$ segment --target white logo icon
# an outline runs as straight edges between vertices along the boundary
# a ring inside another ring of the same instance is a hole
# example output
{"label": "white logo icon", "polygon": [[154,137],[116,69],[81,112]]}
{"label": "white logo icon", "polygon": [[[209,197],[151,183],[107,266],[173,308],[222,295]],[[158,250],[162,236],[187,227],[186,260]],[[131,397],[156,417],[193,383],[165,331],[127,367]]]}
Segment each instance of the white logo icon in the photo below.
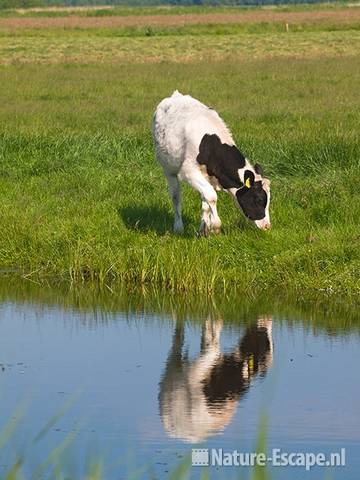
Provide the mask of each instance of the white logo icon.
{"label": "white logo icon", "polygon": [[207,449],[192,449],[192,466],[209,466],[209,450]]}

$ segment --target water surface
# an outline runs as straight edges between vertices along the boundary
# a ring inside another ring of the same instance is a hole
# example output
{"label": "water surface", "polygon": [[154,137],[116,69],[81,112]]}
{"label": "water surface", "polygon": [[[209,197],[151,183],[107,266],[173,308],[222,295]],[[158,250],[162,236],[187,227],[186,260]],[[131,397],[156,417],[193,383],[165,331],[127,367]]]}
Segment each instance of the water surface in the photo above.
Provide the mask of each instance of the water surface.
{"label": "water surface", "polygon": [[[313,309],[293,308],[269,301],[265,305],[222,299],[219,306],[214,298],[209,304],[186,301],[160,293],[127,294],[80,292],[5,282],[0,285],[0,427],[5,425],[19,405],[24,414],[0,455],[0,474],[4,473],[14,459],[15,452],[26,452],[25,471],[31,471],[45,460],[52,449],[71,437],[71,444],[63,453],[61,461],[72,474],[80,478],[89,459],[102,459],[106,479],[134,478],[166,478],[193,448],[221,448],[225,451],[254,451],[259,431],[264,428],[261,419],[265,412],[268,419],[267,449],[280,448],[288,452],[336,452],[346,447],[346,466],[331,469],[333,479],[357,479],[360,471],[360,387],[359,378],[360,350],[359,321],[356,310],[331,309],[315,305]],[[273,468],[272,477],[278,479],[326,479],[327,469],[317,467],[308,472],[299,467],[284,468]],[[210,470],[211,478],[232,478],[240,473],[244,479],[251,474],[248,469],[223,468],[217,471],[213,466]],[[64,412],[36,444],[32,441],[43,426],[64,407]],[[199,478],[202,469],[191,467],[191,478]]]}

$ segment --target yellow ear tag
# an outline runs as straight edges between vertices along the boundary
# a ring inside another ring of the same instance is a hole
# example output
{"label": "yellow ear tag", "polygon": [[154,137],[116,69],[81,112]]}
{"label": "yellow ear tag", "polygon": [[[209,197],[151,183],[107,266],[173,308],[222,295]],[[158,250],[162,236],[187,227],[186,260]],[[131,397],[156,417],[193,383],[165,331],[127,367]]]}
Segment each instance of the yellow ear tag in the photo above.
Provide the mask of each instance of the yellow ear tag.
{"label": "yellow ear tag", "polygon": [[245,181],[245,186],[250,189],[251,185],[250,180],[250,178],[246,178],[248,179]]}
{"label": "yellow ear tag", "polygon": [[254,356],[252,353],[249,358],[248,365],[248,367],[251,375],[252,374],[254,373]]}

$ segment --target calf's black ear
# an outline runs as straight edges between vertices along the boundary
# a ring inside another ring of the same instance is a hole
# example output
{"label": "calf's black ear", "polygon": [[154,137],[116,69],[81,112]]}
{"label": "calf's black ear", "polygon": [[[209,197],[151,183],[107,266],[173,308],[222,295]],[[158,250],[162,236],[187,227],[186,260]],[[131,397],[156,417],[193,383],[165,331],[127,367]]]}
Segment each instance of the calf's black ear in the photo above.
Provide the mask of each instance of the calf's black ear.
{"label": "calf's black ear", "polygon": [[252,188],[250,187],[254,184],[255,178],[255,176],[253,172],[249,170],[245,170],[244,175],[244,183],[247,188]]}
{"label": "calf's black ear", "polygon": [[260,164],[256,164],[254,165],[254,169],[256,173],[257,174],[263,176],[264,174],[262,166]]}

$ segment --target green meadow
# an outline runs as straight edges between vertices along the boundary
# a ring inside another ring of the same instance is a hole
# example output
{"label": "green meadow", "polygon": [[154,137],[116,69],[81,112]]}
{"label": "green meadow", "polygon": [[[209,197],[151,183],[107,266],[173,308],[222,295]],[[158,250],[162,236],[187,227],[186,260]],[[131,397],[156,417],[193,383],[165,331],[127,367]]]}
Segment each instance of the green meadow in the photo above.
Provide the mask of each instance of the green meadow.
{"label": "green meadow", "polygon": [[[59,279],[72,282],[94,281],[114,289],[116,284],[161,286],[176,291],[209,292],[242,292],[251,296],[270,291],[287,292],[305,298],[337,293],[355,299],[360,292],[360,227],[359,204],[360,145],[359,130],[360,35],[357,24],[332,27],[328,23],[281,32],[279,25],[254,24],[248,25],[193,25],[180,28],[136,29],[13,29],[2,25],[0,33],[0,265],[4,273],[16,273],[36,281]],[[172,234],[173,213],[162,172],[155,160],[150,130],[152,114],[158,102],[176,89],[188,93],[215,108],[228,124],[240,149],[254,162],[261,163],[272,182],[272,231],[262,233],[246,221],[224,192],[219,194],[219,214],[223,221],[223,234],[204,239],[196,237],[200,221],[200,201],[197,193],[183,185],[185,232],[182,237]]]}

